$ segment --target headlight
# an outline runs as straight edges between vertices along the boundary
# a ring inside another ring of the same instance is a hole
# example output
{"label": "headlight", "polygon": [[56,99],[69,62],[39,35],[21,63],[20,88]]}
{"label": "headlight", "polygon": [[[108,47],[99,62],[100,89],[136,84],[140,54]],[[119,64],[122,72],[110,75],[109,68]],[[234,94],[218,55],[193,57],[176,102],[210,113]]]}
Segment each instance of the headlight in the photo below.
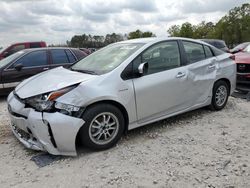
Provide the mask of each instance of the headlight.
{"label": "headlight", "polygon": [[56,102],[55,104],[55,108],[62,110],[65,110],[69,112],[75,112],[80,110],[80,107],[75,106],[73,105],[67,104]]}
{"label": "headlight", "polygon": [[34,108],[38,111],[51,111],[53,109],[55,102],[56,99],[68,92],[75,88],[77,86],[72,86],[60,90],[45,94],[38,95],[30,98],[28,98],[25,100],[26,104],[27,104]]}

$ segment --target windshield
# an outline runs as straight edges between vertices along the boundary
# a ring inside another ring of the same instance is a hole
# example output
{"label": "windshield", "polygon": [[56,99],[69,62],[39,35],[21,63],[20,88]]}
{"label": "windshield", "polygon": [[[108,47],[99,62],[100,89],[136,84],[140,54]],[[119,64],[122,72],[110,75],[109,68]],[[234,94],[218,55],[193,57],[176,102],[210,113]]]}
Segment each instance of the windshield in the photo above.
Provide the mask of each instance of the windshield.
{"label": "windshield", "polygon": [[24,51],[21,51],[17,52],[9,56],[8,57],[1,60],[0,61],[0,68],[4,67],[6,65],[21,55],[24,54]]}
{"label": "windshield", "polygon": [[88,56],[72,66],[70,70],[74,70],[89,73],[100,74],[104,74],[113,70],[117,67],[125,60],[145,44],[139,43],[118,43],[116,44],[110,45],[100,50],[99,50]]}
{"label": "windshield", "polygon": [[250,44],[242,51],[247,52],[249,52],[250,54]]}

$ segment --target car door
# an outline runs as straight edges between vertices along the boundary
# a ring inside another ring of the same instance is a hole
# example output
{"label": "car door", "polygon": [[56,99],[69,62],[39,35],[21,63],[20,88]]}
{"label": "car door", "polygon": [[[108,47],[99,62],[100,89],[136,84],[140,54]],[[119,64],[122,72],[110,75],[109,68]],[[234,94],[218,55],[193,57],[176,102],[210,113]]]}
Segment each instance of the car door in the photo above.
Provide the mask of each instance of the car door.
{"label": "car door", "polygon": [[49,67],[47,55],[47,50],[40,50],[36,51],[33,51],[29,52],[20,58],[15,61],[9,66],[3,70],[2,75],[2,81],[4,84],[4,88],[9,88],[14,87],[20,82],[23,80],[36,74],[49,69]]}
{"label": "car door", "polygon": [[75,56],[74,56],[70,50],[66,49],[52,49],[50,50],[51,58],[51,68],[56,68],[54,67],[62,66],[66,68],[67,68],[73,64],[76,60]]}
{"label": "car door", "polygon": [[189,97],[193,104],[192,105],[196,105],[204,103],[208,100],[211,95],[211,93],[215,79],[216,79],[216,73],[218,65],[217,64],[216,58],[213,54],[209,46],[203,45],[202,44],[188,41],[182,41],[183,45],[186,56],[187,61],[186,70],[188,82],[190,82],[190,88],[192,88],[189,92]]}
{"label": "car door", "polygon": [[148,64],[148,73],[138,78],[133,79],[134,86],[137,111],[138,122],[141,123],[152,120],[183,109],[187,108],[190,104],[190,102],[186,96],[187,91],[190,87],[190,83],[187,82],[187,79],[185,67],[181,66],[181,57],[179,49],[178,41],[166,41],[154,45],[150,47],[134,60],[133,64],[135,69],[137,69],[140,63],[147,62]]}

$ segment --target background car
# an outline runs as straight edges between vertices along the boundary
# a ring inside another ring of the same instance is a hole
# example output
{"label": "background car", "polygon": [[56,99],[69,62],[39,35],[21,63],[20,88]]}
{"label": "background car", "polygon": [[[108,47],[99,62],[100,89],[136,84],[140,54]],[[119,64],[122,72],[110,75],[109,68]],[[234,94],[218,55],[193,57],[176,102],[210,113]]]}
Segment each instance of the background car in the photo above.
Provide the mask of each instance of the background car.
{"label": "background car", "polygon": [[59,66],[63,66],[67,68],[77,61],[87,56],[87,54],[82,51],[78,49],[70,48],[37,48],[35,49],[28,49],[20,51],[0,61],[0,94],[4,95],[11,91],[18,83],[27,78],[36,74]]}
{"label": "background car", "polygon": [[232,49],[231,48],[230,53],[234,53],[232,54],[237,53],[243,51],[250,43],[250,42],[246,42],[242,43],[238,45]]}
{"label": "background car", "polygon": [[243,91],[250,91],[250,43],[244,50],[235,54],[235,58],[237,65],[237,89]]}
{"label": "background car", "polygon": [[225,52],[229,52],[229,49],[226,44],[225,41],[216,39],[199,39],[219,49]]}
{"label": "background car", "polygon": [[10,47],[0,49],[0,60],[9,56],[21,50],[27,49],[30,48],[37,48],[46,47],[46,43],[42,41],[40,42],[30,42],[16,43],[9,46]]}
{"label": "background car", "polygon": [[235,88],[236,76],[236,65],[231,54],[225,53],[206,43],[200,41],[182,38],[155,38],[129,40],[112,44],[99,50],[76,63],[69,69],[60,67],[35,76],[22,82],[15,89],[8,97],[8,109],[11,120],[11,128],[16,137],[27,147],[31,149],[45,150],[54,155],[76,155],[76,139],[84,145],[92,149],[100,150],[110,148],[116,144],[124,132],[154,122],[182,113],[206,106],[214,110],[220,110],[224,108],[230,95]]}

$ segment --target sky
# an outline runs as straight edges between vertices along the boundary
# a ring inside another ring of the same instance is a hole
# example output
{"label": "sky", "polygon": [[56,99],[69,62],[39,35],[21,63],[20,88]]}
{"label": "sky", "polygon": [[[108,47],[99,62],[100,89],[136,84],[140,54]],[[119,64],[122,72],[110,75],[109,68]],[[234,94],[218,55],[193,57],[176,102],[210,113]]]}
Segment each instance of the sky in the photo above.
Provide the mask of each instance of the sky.
{"label": "sky", "polygon": [[0,0],[0,46],[6,46],[16,42],[33,41],[45,41],[49,44],[64,44],[74,36],[84,33],[94,35],[105,35],[113,32],[122,34],[139,29],[143,31],[150,31],[161,37],[168,35],[167,31],[170,26],[176,24],[181,24],[188,21],[195,25],[203,21],[209,21],[216,22],[231,9],[244,3],[249,3],[249,0],[218,0],[214,1],[202,0]]}

